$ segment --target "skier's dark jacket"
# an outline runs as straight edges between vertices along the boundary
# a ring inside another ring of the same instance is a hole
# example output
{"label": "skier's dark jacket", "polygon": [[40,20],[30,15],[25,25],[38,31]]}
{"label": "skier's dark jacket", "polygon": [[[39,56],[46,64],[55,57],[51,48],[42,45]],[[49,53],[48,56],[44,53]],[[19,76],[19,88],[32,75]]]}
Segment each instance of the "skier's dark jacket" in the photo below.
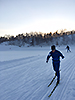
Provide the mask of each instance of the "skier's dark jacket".
{"label": "skier's dark jacket", "polygon": [[61,56],[63,60],[64,57],[61,52],[60,52],[57,50],[54,51],[56,52],[51,52],[53,51],[49,52],[49,53],[47,57],[47,62],[52,55],[52,59],[53,63],[60,63],[60,56]]}

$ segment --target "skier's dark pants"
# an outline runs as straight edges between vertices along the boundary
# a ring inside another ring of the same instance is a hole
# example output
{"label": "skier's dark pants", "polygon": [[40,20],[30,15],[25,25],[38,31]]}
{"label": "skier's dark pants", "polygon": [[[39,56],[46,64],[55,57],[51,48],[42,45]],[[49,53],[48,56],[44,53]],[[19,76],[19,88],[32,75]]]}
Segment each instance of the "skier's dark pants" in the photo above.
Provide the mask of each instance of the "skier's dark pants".
{"label": "skier's dark pants", "polygon": [[53,62],[53,68],[55,72],[56,70],[57,81],[61,80],[60,79],[60,74],[59,70],[60,64],[59,62]]}
{"label": "skier's dark pants", "polygon": [[67,49],[67,53],[68,51],[71,52],[70,49]]}

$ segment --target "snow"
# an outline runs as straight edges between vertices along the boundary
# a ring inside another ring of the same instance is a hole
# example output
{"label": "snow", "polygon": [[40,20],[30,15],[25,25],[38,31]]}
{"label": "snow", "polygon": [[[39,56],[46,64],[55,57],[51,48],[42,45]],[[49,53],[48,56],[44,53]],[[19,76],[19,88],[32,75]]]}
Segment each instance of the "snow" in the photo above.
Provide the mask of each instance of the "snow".
{"label": "snow", "polygon": [[57,49],[61,51],[65,57],[65,59],[61,59],[61,63],[60,67],[61,71],[61,79],[60,83],[50,98],[48,96],[55,85],[56,83],[56,78],[50,87],[47,87],[50,82],[52,79],[54,75],[54,70],[53,72],[51,57],[48,64],[46,62],[46,58],[48,53],[50,49],[51,48],[47,46],[43,47],[24,47],[10,46],[0,45],[0,100],[75,100],[75,62],[74,64],[75,58],[75,48],[74,46],[70,46],[72,51],[67,53],[64,46],[57,47]]}

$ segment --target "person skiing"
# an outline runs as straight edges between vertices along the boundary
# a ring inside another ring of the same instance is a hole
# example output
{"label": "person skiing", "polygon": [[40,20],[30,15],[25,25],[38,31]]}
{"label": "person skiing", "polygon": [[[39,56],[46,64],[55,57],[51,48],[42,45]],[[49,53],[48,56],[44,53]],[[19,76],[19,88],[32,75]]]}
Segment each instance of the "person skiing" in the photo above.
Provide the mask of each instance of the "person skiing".
{"label": "person skiing", "polygon": [[70,49],[70,47],[68,46],[66,47],[67,51],[68,53],[68,51],[71,52]]}
{"label": "person skiing", "polygon": [[51,48],[51,53],[50,51],[47,57],[46,62],[47,64],[49,59],[52,55],[52,60],[53,68],[56,73],[57,79],[57,83],[55,84],[59,84],[60,78],[60,74],[59,70],[60,66],[60,56],[61,56],[63,60],[64,56],[63,55],[60,51],[56,50],[55,45],[52,45]]}

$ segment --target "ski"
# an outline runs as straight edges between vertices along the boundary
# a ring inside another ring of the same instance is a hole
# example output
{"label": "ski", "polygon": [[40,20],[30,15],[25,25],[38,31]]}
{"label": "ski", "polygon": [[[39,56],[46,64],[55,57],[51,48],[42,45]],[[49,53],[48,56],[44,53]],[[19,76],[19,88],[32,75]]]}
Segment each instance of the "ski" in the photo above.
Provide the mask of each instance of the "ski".
{"label": "ski", "polygon": [[49,83],[48,88],[50,86],[56,77],[56,72],[55,75],[51,82]]}
{"label": "ski", "polygon": [[[52,80],[49,84],[48,87],[51,85],[56,77],[56,72],[55,75]],[[60,69],[59,72],[61,71]]]}
{"label": "ski", "polygon": [[48,97],[52,97],[51,96],[58,85],[57,82],[55,86]]}

